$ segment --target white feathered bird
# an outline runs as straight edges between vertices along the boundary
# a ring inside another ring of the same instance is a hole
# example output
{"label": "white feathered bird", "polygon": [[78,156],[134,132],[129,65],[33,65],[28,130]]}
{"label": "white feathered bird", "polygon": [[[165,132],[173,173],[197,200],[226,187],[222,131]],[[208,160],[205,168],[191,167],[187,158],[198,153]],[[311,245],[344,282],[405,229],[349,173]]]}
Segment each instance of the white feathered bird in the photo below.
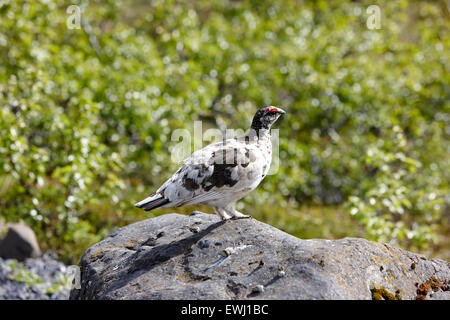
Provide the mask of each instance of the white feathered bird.
{"label": "white feathered bird", "polygon": [[250,132],[243,137],[224,140],[223,142],[215,143],[195,152],[188,158],[184,160],[184,164],[155,192],[143,200],[134,205],[147,211],[159,208],[177,207],[195,204],[204,204],[214,207],[214,211],[224,220],[232,218],[237,219],[251,217],[235,210],[234,203],[256,188],[269,171],[272,158],[272,146],[270,134],[270,129],[272,125],[285,111],[279,108],[271,106],[265,106],[257,111],[252,122]]}

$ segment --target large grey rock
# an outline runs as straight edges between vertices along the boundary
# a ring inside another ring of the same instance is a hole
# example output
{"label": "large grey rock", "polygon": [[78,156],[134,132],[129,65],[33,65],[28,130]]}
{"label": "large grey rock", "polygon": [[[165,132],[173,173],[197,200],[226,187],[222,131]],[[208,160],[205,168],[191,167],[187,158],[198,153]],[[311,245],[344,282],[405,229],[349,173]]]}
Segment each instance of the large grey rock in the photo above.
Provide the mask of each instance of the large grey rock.
{"label": "large grey rock", "polygon": [[0,241],[0,257],[6,259],[16,259],[22,261],[28,258],[34,258],[38,257],[41,253],[35,234],[31,228],[26,225],[22,223],[18,223],[14,224],[6,224],[7,233],[3,240]]}
{"label": "large grey rock", "polygon": [[410,299],[450,299],[449,283],[450,275],[450,263],[441,260],[432,259],[387,245],[362,239],[346,238],[341,240],[299,239],[266,224],[250,219],[221,222],[215,215],[199,214],[191,216],[169,214],[136,223],[120,229],[86,251],[81,260],[81,289],[72,291],[71,299],[321,299],[391,299],[395,298]]}

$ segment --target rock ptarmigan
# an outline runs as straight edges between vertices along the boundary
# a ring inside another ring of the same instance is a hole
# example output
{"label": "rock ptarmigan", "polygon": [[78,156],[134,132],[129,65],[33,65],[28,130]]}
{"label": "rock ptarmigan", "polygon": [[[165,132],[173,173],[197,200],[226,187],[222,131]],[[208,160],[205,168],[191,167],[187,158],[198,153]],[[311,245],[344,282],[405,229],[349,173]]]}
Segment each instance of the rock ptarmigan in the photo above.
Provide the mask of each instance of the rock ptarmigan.
{"label": "rock ptarmigan", "polygon": [[136,207],[149,211],[156,208],[162,208],[177,207],[195,204],[204,204],[214,207],[214,211],[224,220],[251,217],[235,210],[234,203],[243,197],[258,186],[269,170],[272,158],[272,146],[270,134],[270,127],[285,111],[279,108],[271,106],[265,106],[257,111],[253,119],[249,133],[243,137],[224,140],[223,142],[215,143],[195,152],[188,158],[183,161],[183,165],[155,192],[145,199],[135,204]]}

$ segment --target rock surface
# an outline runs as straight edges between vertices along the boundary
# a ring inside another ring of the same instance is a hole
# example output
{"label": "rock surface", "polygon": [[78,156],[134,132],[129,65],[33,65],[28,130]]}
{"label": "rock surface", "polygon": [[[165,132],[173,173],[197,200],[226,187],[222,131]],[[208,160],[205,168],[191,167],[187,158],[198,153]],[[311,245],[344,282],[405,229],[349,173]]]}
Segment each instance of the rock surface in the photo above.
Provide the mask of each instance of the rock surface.
{"label": "rock surface", "polygon": [[13,259],[4,259],[0,258],[0,300],[68,300],[71,286],[69,281],[69,285],[63,285],[59,284],[68,274],[67,266],[57,260],[55,256],[50,253],[44,253],[39,258],[33,259],[26,259],[23,263]]}
{"label": "rock surface", "polygon": [[0,241],[0,257],[6,259],[16,259],[22,261],[28,258],[34,258],[38,257],[41,253],[35,234],[31,228],[24,224],[20,223],[12,224],[12,223],[2,227],[7,229],[6,235],[3,240]]}
{"label": "rock surface", "polygon": [[254,219],[247,219],[221,222],[216,215],[198,214],[189,216],[169,214],[135,223],[120,229],[86,251],[81,260],[81,289],[71,291],[71,299],[397,299],[450,299],[449,283],[450,275],[450,263],[442,260],[432,259],[385,244],[354,238],[335,240],[312,239],[308,240],[299,239]]}

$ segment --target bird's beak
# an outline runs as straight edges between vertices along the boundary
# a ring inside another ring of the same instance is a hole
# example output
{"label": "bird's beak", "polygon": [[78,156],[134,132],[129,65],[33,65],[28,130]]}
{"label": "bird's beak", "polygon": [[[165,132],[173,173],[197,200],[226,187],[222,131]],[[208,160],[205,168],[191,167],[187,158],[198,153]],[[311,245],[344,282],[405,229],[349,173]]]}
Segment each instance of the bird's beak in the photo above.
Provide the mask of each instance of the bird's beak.
{"label": "bird's beak", "polygon": [[287,113],[283,110],[284,109],[279,108],[276,108],[278,113],[283,114]]}

